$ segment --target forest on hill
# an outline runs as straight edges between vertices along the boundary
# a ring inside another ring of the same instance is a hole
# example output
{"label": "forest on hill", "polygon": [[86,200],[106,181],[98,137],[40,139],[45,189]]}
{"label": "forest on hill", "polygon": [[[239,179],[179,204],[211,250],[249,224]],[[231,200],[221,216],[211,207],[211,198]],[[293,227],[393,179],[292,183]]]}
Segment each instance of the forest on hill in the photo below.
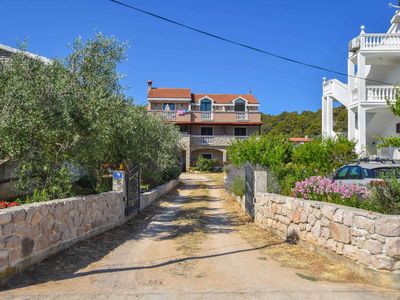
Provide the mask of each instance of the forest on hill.
{"label": "forest on hill", "polygon": [[[322,127],[321,114],[321,109],[315,112],[311,111],[304,111],[300,113],[296,112],[282,112],[281,114],[277,115],[262,114],[262,120],[263,124],[261,128],[262,133],[266,134],[268,133],[276,135],[282,135],[290,137],[302,137],[306,136],[313,137],[321,136]],[[347,110],[343,105],[338,107],[334,108],[334,131],[338,133],[343,132],[347,132]]]}

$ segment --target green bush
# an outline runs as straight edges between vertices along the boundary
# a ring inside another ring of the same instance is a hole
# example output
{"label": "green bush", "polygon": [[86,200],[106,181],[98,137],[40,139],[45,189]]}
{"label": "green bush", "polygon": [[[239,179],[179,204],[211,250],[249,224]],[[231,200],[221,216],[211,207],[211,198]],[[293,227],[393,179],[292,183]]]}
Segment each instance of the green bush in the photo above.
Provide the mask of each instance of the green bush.
{"label": "green bush", "polygon": [[314,175],[329,175],[338,168],[347,163],[351,160],[357,158],[357,156],[354,150],[355,145],[354,142],[350,141],[342,137],[335,139],[316,139],[308,143],[300,145],[293,150],[292,159],[293,164],[304,170],[304,175],[308,177]]}
{"label": "green bush", "polygon": [[371,184],[372,187],[371,191],[372,191],[371,201],[375,207],[374,211],[375,210],[385,214],[391,214],[396,215],[400,214],[400,183],[398,178],[394,175],[389,175],[384,178],[384,181],[378,181]]}
{"label": "green bush", "polygon": [[354,149],[355,143],[344,138],[330,139],[316,139],[311,142],[296,146],[289,142],[287,138],[280,136],[265,135],[260,137],[252,137],[244,141],[239,140],[233,143],[227,150],[228,159],[236,166],[241,166],[248,162],[254,165],[260,165],[266,168],[273,175],[277,182],[274,186],[274,191],[278,191],[283,194],[288,195],[296,182],[315,175],[330,175],[333,171],[357,157]]}
{"label": "green bush", "polygon": [[196,166],[194,169],[197,171],[206,172],[210,172],[214,171],[216,166],[217,166],[218,161],[215,159],[208,159],[201,156],[197,159]]}
{"label": "green bush", "polygon": [[244,196],[245,192],[245,178],[241,176],[240,176],[233,178],[232,187],[232,192],[237,196]]}

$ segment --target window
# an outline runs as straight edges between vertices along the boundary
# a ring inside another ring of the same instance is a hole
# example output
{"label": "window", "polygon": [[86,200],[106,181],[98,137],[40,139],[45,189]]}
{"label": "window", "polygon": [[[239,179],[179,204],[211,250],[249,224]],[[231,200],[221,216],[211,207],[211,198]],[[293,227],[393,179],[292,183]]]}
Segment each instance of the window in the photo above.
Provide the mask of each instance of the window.
{"label": "window", "polygon": [[347,174],[350,168],[348,167],[344,167],[342,168],[338,171],[334,177],[336,179],[346,179]]}
{"label": "window", "polygon": [[211,111],[212,109],[212,105],[210,104],[212,104],[211,100],[207,99],[203,99],[205,100],[201,100],[200,109],[200,111]]}
{"label": "window", "polygon": [[188,125],[181,125],[179,126],[180,132],[184,133],[188,133],[189,130]]}
{"label": "window", "polygon": [[240,99],[238,100],[236,100],[235,103],[235,109],[233,110],[238,111],[245,111],[245,104],[246,104],[244,100]]}
{"label": "window", "polygon": [[201,156],[206,159],[212,159],[213,157],[212,153],[202,153]]}
{"label": "window", "polygon": [[245,136],[247,135],[247,131],[246,128],[242,127],[237,127],[235,128],[234,129],[234,135],[237,136]]}
{"label": "window", "polygon": [[361,179],[362,177],[362,171],[361,167],[357,166],[354,166],[353,168],[352,166],[349,172],[347,177],[349,178],[347,179]]}
{"label": "window", "polygon": [[175,103],[163,103],[163,111],[174,111],[175,109]]}
{"label": "window", "polygon": [[207,136],[212,136],[213,134],[213,127],[201,127],[201,135],[204,136],[202,135]]}

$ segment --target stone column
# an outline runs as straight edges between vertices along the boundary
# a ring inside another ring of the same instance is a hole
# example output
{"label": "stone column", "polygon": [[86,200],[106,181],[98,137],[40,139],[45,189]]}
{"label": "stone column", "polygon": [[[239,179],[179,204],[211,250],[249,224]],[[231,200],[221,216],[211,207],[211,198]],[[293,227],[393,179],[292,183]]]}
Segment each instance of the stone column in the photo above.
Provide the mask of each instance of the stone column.
{"label": "stone column", "polygon": [[185,160],[186,164],[186,170],[187,172],[190,171],[191,156],[190,149],[186,149],[186,156]]}
{"label": "stone column", "polygon": [[223,157],[223,163],[225,163],[227,159],[226,150],[227,149],[221,149]]}
{"label": "stone column", "polygon": [[259,171],[257,169],[254,173],[254,180],[255,178],[254,187],[255,191],[254,192],[255,196],[258,193],[267,193],[267,171],[263,170]]}

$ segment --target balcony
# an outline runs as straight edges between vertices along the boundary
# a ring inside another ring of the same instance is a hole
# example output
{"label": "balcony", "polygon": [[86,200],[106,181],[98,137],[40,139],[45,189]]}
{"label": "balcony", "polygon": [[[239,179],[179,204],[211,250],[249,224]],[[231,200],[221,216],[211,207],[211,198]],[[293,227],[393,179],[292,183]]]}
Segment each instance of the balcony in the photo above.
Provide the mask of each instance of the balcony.
{"label": "balcony", "polygon": [[208,112],[192,111],[187,112],[173,111],[164,111],[150,110],[150,112],[158,115],[165,120],[170,122],[193,123],[208,123],[212,122],[219,123],[261,123],[261,112],[216,112],[212,111]]}
{"label": "balcony", "polygon": [[217,123],[238,123],[236,122],[244,123],[248,122],[257,123],[261,122],[261,112],[202,112],[192,111],[192,122],[195,123],[209,122],[211,121]]}
{"label": "balcony", "polygon": [[225,136],[227,135],[221,136],[216,136],[218,135],[210,136],[201,136],[191,135],[191,141],[192,145],[197,146],[228,146],[234,141],[240,139],[246,139],[250,136]]}
{"label": "balcony", "polygon": [[381,102],[394,101],[396,97],[396,88],[393,86],[367,86],[366,91],[366,101],[369,102]]}
{"label": "balcony", "polygon": [[201,120],[208,121],[212,121],[213,119],[213,112],[201,112]]}
{"label": "balcony", "polygon": [[380,50],[378,51],[387,50],[400,50],[400,34],[363,34],[355,38],[349,42],[349,52],[356,52],[360,50]]}
{"label": "balcony", "polygon": [[175,122],[190,123],[191,121],[191,113],[189,112],[184,112],[184,113],[177,111],[162,111],[150,110],[150,112],[155,114],[159,116],[165,120],[169,122]]}

